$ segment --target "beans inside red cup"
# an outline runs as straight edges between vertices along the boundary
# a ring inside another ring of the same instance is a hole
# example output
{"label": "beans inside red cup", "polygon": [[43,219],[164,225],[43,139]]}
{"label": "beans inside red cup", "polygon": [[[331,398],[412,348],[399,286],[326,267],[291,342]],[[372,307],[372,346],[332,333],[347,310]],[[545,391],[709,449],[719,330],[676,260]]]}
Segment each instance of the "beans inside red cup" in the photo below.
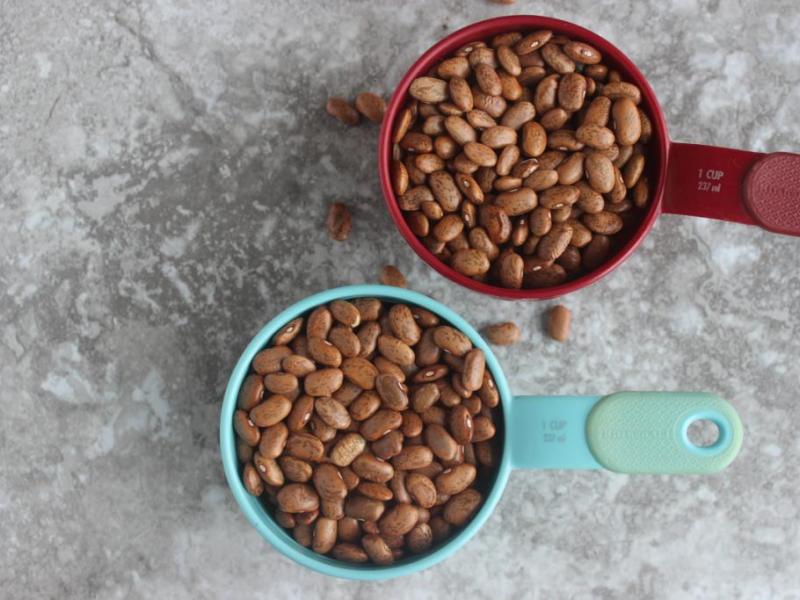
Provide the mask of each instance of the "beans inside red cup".
{"label": "beans inside red cup", "polygon": [[563,21],[533,16],[516,16],[489,20],[464,28],[435,45],[416,62],[399,85],[388,108],[381,135],[379,160],[384,196],[398,228],[417,253],[443,275],[473,290],[509,298],[550,298],[584,287],[613,270],[638,246],[662,210],[756,224],[781,233],[800,234],[800,211],[785,211],[784,200],[770,191],[776,177],[789,186],[798,166],[797,155],[781,153],[771,155],[670,142],[661,108],[645,78],[624,54],[593,32]]}

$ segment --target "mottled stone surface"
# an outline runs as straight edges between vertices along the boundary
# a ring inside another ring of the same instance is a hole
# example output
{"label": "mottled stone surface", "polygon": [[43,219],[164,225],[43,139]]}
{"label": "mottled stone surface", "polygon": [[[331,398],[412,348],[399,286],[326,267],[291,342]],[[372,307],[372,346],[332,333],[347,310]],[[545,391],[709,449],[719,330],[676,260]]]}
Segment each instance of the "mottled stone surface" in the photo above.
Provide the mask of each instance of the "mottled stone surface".
{"label": "mottled stone surface", "polygon": [[[0,596],[11,598],[397,597],[402,598],[767,598],[800,596],[798,385],[800,378],[800,241],[750,228],[696,219],[663,217],[637,254],[608,279],[565,300],[575,314],[574,335],[566,346],[545,340],[540,325],[547,303],[504,303],[464,291],[434,275],[399,238],[383,206],[375,171],[375,126],[346,130],[323,112],[325,97],[371,89],[388,94],[416,56],[444,33],[483,17],[516,12],[551,14],[592,27],[627,51],[653,81],[675,139],[764,150],[798,149],[800,94],[800,12],[794,0],[738,0],[519,2],[510,8],[478,0],[423,2],[271,2],[263,0],[0,0],[0,451]],[[403,269],[413,287],[451,305],[476,325],[512,317],[524,327],[523,342],[498,354],[517,393],[601,393],[627,388],[711,390],[733,402],[747,427],[744,449],[730,469],[713,477],[624,476],[598,472],[515,472],[495,515],[461,552],[429,571],[379,585],[325,579],[284,559],[260,538],[240,514],[223,480],[217,445],[219,406],[227,375],[252,333],[287,304],[330,286],[374,280],[386,261]],[[322,228],[326,205],[337,198],[353,205],[354,230],[347,243],[330,243]]]}

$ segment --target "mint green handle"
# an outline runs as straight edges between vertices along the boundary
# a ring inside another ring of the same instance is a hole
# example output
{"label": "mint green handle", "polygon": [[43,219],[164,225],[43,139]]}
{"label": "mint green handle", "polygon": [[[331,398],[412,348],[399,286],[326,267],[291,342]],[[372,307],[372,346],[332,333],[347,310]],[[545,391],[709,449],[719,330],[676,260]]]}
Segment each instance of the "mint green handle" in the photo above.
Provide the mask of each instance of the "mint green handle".
{"label": "mint green handle", "polygon": [[[606,396],[565,396],[557,397],[531,396],[514,398],[511,409],[510,440],[513,466],[525,468],[569,469],[591,469],[602,468],[625,473],[708,474],[722,470],[735,458],[741,448],[743,433],[741,421],[735,411],[726,401],[707,393],[673,392],[620,392]],[[687,436],[689,424],[701,419],[714,421],[719,431],[719,437],[712,446],[696,447]]]}
{"label": "mint green handle", "polygon": [[[592,409],[586,424],[587,442],[593,454],[604,467],[614,471],[632,473],[659,473],[708,474],[717,472],[728,466],[740,451],[743,435],[742,424],[734,409],[725,401],[709,393],[673,392],[620,392],[605,397]],[[690,423],[701,419],[710,420],[718,426],[719,437],[713,445],[705,447],[694,446],[687,434]]]}

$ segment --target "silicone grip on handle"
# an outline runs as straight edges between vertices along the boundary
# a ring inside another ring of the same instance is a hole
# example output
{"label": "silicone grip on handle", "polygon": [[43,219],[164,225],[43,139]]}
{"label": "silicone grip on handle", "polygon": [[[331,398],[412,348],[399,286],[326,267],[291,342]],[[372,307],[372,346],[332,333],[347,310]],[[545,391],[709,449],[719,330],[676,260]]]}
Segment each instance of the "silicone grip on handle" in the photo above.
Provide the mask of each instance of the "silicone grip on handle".
{"label": "silicone grip on handle", "polygon": [[777,233],[800,236],[800,155],[787,153],[774,153],[765,156],[754,163],[748,172],[742,185],[743,203],[758,224],[766,229]]}
{"label": "silicone grip on handle", "polygon": [[[596,403],[585,422],[588,447],[595,458],[603,467],[613,471],[629,473],[656,473],[707,474],[719,471],[727,466],[739,453],[743,436],[742,425],[734,409],[725,401],[709,393],[655,392],[620,392],[605,397]],[[719,437],[712,446],[697,447],[688,439],[689,424],[701,419],[709,420],[715,423],[719,431]]]}

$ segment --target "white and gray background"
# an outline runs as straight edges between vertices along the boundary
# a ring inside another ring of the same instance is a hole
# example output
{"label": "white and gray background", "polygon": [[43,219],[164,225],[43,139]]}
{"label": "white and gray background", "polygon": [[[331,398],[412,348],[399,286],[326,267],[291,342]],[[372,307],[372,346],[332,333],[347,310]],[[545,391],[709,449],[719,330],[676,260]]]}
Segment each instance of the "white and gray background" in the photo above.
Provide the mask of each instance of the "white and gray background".
{"label": "white and gray background", "polygon": [[[635,256],[605,280],[564,300],[574,313],[574,335],[566,346],[546,340],[540,323],[548,303],[503,303],[454,287],[423,265],[395,232],[381,199],[375,165],[376,127],[345,128],[324,114],[325,98],[369,89],[388,95],[412,61],[443,34],[484,17],[516,13],[547,14],[594,28],[628,53],[652,81],[675,139],[768,151],[800,149],[800,8],[794,0],[740,0],[518,2],[509,8],[480,0],[299,2],[254,0],[0,0],[0,595],[4,598],[576,598],[800,598],[800,439],[800,323],[800,240],[719,222],[664,216]],[[524,330],[521,344],[497,352],[517,393],[604,393],[620,389],[709,390],[732,401],[746,425],[742,455],[726,472],[710,477],[632,477],[599,472],[515,472],[496,512],[473,541],[447,562],[420,574],[376,585],[327,579],[287,561],[263,541],[242,517],[225,485],[218,454],[218,411],[229,370],[252,334],[287,304],[327,287],[375,280],[382,263],[397,263],[413,287],[450,305],[479,327],[494,319],[515,319]],[[354,229],[347,243],[330,243],[323,230],[326,206],[341,199],[353,206]]]}

